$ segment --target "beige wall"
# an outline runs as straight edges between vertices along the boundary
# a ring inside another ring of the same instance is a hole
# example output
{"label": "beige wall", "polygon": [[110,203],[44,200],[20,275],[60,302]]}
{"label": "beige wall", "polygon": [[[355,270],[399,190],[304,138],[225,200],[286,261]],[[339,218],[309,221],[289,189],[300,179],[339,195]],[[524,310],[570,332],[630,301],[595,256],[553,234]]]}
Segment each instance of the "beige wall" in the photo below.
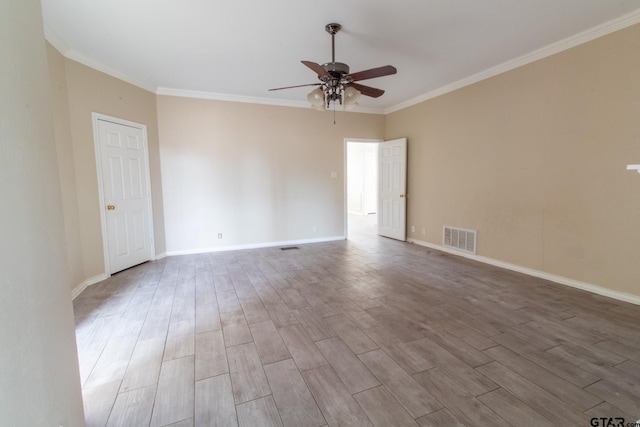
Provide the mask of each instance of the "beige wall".
{"label": "beige wall", "polygon": [[55,144],[60,178],[61,196],[64,218],[65,243],[69,274],[69,284],[72,289],[80,284],[86,279],[83,258],[79,225],[75,166],[71,134],[65,65],[65,59],[57,50],[47,43],[47,57],[51,91]]}
{"label": "beige wall", "polygon": [[[293,108],[164,96],[158,96],[158,108],[167,247],[168,253],[203,250],[244,245],[344,236],[344,138],[382,138],[384,131],[384,117],[380,115],[345,113],[338,113],[335,126],[332,113],[322,113],[309,109]],[[337,178],[331,179],[331,172],[337,172]],[[218,239],[218,233],[222,233],[224,238]]]}
{"label": "beige wall", "polygon": [[640,295],[638,251],[640,246],[640,175],[625,170],[625,164],[640,162],[640,24],[556,55],[409,108],[390,114],[386,117],[385,134],[387,139],[406,136],[409,140],[408,191],[408,226],[415,225],[417,230],[408,237],[434,244],[442,244],[442,226],[447,225],[478,230],[478,254],[484,256],[622,292]]}
{"label": "beige wall", "polygon": [[[148,125],[157,254],[163,254],[294,240],[309,240],[343,235],[343,138],[409,138],[408,225],[417,227],[409,238],[441,245],[443,224],[478,230],[478,255],[640,296],[636,282],[640,269],[633,253],[640,240],[638,174],[625,171],[625,164],[640,162],[639,83],[635,72],[640,66],[638,43],[640,26],[634,26],[556,55],[386,116],[338,113],[336,126],[330,113],[321,114],[312,110],[154,95],[49,51],[55,110],[57,152],[60,164],[67,250],[74,288],[80,278],[87,279],[104,272],[91,116],[92,110]],[[338,179],[329,178],[332,171],[338,172]]]}
{"label": "beige wall", "polygon": [[[69,111],[69,130],[75,177],[77,212],[77,225],[80,247],[69,250],[81,252],[85,280],[104,273],[104,258],[101,229],[99,200],[92,118],[92,111],[147,125],[147,131],[150,161],[151,187],[153,204],[156,253],[164,253],[165,249],[162,198],[162,186],[160,172],[155,94],[144,90],[68,59],[64,59]],[[67,234],[76,232],[67,229]],[[80,283],[71,283],[72,288]]]}
{"label": "beige wall", "polygon": [[83,426],[84,422],[74,330],[74,324],[65,247],[64,224],[53,124],[46,55],[40,4],[38,0],[25,0],[18,2],[3,2],[0,30],[1,71],[0,86],[0,198],[0,224],[2,228],[0,243],[0,353],[0,426]]}

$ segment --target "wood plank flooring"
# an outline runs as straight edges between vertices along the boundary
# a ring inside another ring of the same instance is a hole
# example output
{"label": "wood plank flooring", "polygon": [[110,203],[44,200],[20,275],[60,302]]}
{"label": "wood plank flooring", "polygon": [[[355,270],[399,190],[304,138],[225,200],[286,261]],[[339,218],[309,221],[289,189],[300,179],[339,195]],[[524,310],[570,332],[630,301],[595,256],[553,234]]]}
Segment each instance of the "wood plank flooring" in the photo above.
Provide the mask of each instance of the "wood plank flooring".
{"label": "wood plank flooring", "polygon": [[628,424],[640,419],[640,307],[410,244],[359,232],[358,227],[351,227],[351,240],[307,245],[287,251],[272,248],[171,257],[131,268],[87,289],[74,301],[77,340],[87,426],[318,426],[455,426],[562,425],[589,426],[591,418],[624,418]]}

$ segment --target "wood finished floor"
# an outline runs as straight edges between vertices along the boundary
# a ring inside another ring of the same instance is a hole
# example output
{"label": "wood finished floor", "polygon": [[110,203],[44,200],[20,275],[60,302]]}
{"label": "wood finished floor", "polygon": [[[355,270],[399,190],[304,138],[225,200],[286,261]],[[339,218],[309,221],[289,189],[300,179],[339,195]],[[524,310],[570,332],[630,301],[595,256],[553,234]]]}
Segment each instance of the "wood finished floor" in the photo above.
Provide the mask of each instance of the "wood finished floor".
{"label": "wood finished floor", "polygon": [[78,348],[87,426],[348,426],[352,425],[399,426],[589,426],[591,417],[623,417],[628,423],[640,419],[640,307],[405,243],[359,233],[368,229],[370,224],[352,225],[353,240],[307,245],[288,251],[273,248],[173,257],[135,267],[88,288],[74,302]]}

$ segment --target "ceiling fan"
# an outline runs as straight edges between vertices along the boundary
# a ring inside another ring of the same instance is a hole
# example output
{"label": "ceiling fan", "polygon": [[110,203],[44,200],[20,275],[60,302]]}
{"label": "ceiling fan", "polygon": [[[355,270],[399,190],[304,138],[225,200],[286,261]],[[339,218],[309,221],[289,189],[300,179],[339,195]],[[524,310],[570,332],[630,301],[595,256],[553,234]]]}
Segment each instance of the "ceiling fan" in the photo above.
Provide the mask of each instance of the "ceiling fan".
{"label": "ceiling fan", "polygon": [[384,90],[363,85],[355,82],[364,80],[396,74],[398,69],[390,65],[374,68],[352,74],[347,64],[335,61],[335,34],[342,28],[340,24],[330,23],[325,26],[325,30],[332,36],[332,61],[321,65],[310,61],[300,61],[306,66],[316,73],[318,78],[322,82],[269,89],[271,91],[310,86],[319,86],[307,95],[308,100],[313,108],[323,111],[329,108],[331,102],[338,103],[346,109],[354,108],[361,95],[377,98],[384,94]]}

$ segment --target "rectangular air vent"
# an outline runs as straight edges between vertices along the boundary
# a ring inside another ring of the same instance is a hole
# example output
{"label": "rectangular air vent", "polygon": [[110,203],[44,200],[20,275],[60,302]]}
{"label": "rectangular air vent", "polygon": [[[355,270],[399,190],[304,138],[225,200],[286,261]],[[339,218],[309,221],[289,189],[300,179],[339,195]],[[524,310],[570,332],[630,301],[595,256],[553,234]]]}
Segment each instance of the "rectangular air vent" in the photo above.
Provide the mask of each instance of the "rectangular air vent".
{"label": "rectangular air vent", "polygon": [[475,230],[470,230],[445,226],[444,225],[443,236],[443,246],[453,248],[466,252],[474,254],[476,253],[476,242],[477,234]]}

